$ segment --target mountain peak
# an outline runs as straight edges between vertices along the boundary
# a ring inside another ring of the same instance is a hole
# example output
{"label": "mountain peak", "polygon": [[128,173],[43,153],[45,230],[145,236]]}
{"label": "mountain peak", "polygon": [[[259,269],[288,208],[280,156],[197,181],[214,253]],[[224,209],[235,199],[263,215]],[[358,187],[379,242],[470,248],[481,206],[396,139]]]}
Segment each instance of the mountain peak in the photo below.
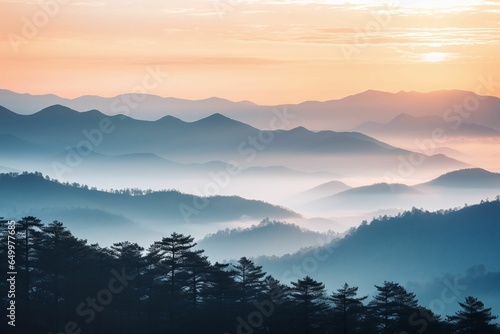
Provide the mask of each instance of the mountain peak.
{"label": "mountain peak", "polygon": [[495,188],[500,186],[500,173],[494,173],[481,168],[468,168],[466,169],[462,169],[446,173],[429,182],[422,184],[424,186],[433,186],[457,188]]}
{"label": "mountain peak", "polygon": [[222,113],[215,113],[211,115],[194,122],[192,123],[195,124],[220,124],[237,123],[241,123],[237,121],[221,114]]}
{"label": "mountain peak", "polygon": [[222,98],[217,97],[213,96],[215,97],[210,97],[205,99],[199,100],[197,100],[201,102],[214,103],[221,103],[232,102],[232,101]]}
{"label": "mountain peak", "polygon": [[0,116],[5,115],[15,114],[15,113],[8,109],[2,106],[0,106]]}
{"label": "mountain peak", "polygon": [[36,115],[51,116],[65,116],[70,114],[73,115],[79,114],[80,113],[70,108],[57,104],[58,105],[53,105],[43,109],[35,114]]}
{"label": "mountain peak", "polygon": [[205,118],[206,119],[222,119],[233,120],[231,119],[230,118],[225,116],[220,113],[215,113]]}
{"label": "mountain peak", "polygon": [[500,174],[496,173],[493,173],[481,168],[465,168],[467,169],[462,169],[446,173],[435,179],[436,180],[442,179],[441,180],[447,179],[449,180],[457,178],[462,178],[467,177],[468,179],[473,178],[480,178],[498,175],[500,176]]}
{"label": "mountain peak", "polygon": [[[89,110],[81,113],[83,114],[91,116],[108,117],[110,117],[104,114],[100,111],[96,109],[91,109],[93,110]],[[71,111],[75,111],[74,110],[67,108]]]}
{"label": "mountain peak", "polygon": [[251,101],[247,100],[243,100],[238,102],[237,103],[245,105],[257,106],[257,104]]}
{"label": "mountain peak", "polygon": [[215,113],[209,116],[190,123],[192,125],[197,127],[201,127],[204,129],[210,129],[220,131],[230,131],[234,130],[241,131],[252,131],[256,130],[256,129],[247,124],[233,119],[223,115],[220,113]]}
{"label": "mountain peak", "polygon": [[400,121],[410,121],[415,119],[415,117],[406,113],[403,113],[398,115],[391,121],[395,122]]}
{"label": "mountain peak", "polygon": [[372,185],[362,186],[357,188],[353,188],[340,193],[339,195],[345,194],[354,195],[361,195],[390,194],[397,195],[395,194],[414,193],[418,193],[418,191],[406,185],[397,183],[390,184],[386,183],[377,183]]}
{"label": "mountain peak", "polygon": [[294,128],[290,130],[288,131],[290,132],[299,133],[303,134],[301,133],[309,133],[313,132],[311,131],[306,128],[302,126],[299,126]]}
{"label": "mountain peak", "polygon": [[168,123],[183,123],[185,122],[176,117],[169,115],[163,117],[158,120],[157,121],[157,122]]}

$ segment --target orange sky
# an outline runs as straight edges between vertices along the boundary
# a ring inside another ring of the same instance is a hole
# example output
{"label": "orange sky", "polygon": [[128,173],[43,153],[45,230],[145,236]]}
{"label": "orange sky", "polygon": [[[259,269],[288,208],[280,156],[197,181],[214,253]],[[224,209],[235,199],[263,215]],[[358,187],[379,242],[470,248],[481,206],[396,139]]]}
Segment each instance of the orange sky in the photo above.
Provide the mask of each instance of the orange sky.
{"label": "orange sky", "polygon": [[[130,1],[48,0],[36,1],[0,0],[0,88],[36,94],[53,93],[66,97],[75,97],[87,94],[110,96],[131,91],[141,83],[147,74],[147,66],[159,66],[171,75],[149,94],[195,99],[217,96],[234,100],[249,100],[262,104],[294,103],[306,100],[329,100],[371,89],[395,92],[402,90],[430,91],[440,89],[474,90],[479,82],[478,78],[492,76],[500,82],[500,1],[452,0],[362,1],[319,0],[313,1],[291,0],[134,0]],[[495,94],[500,96],[500,88]]]}

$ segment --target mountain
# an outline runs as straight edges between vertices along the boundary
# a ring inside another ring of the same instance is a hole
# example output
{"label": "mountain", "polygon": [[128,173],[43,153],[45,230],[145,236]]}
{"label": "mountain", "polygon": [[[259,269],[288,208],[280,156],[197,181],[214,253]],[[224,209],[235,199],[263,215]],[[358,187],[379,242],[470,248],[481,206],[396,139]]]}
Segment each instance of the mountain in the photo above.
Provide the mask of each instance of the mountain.
{"label": "mountain", "polygon": [[[336,289],[346,282],[353,286],[359,286],[361,295],[374,292],[373,284],[380,284],[385,280],[421,286],[430,283],[439,285],[441,292],[447,286],[456,285],[455,277],[463,275],[471,268],[481,265],[489,271],[494,272],[500,271],[500,264],[497,256],[500,252],[500,222],[498,218],[500,214],[500,201],[496,200],[455,210],[432,212],[414,209],[394,217],[380,217],[353,230],[345,237],[329,244],[278,258],[274,257],[262,257],[257,260],[258,264],[275,277],[286,283],[308,275],[319,281],[327,282],[327,288]],[[461,285],[460,296],[467,295],[472,287]],[[422,302],[429,303],[437,297],[435,295]],[[489,287],[499,286],[498,280]]]}
{"label": "mountain", "polygon": [[36,95],[16,93],[5,89],[0,89],[0,104],[11,110],[24,115],[28,114],[32,114],[40,110],[49,106],[59,104],[63,104],[68,101],[68,100],[52,94],[40,95]]}
{"label": "mountain", "polygon": [[[23,116],[11,113],[8,117],[0,115],[5,126],[2,132],[13,133],[23,138],[48,145],[54,144],[55,138],[47,135],[54,134],[58,142],[67,142],[85,139],[84,131],[90,132],[100,129],[100,123],[104,120],[109,121],[109,133],[105,133],[107,139],[98,147],[102,150],[108,147],[117,147],[116,142],[129,141],[132,133],[135,138],[141,138],[140,142],[133,145],[121,145],[123,153],[137,153],[139,147],[143,153],[148,149],[152,152],[165,152],[169,150],[183,151],[187,148],[203,151],[207,149],[229,149],[233,151],[237,149],[239,143],[246,143],[249,137],[254,137],[261,133],[260,130],[218,114],[214,114],[202,119],[192,122],[185,122],[173,117],[166,117],[154,122],[137,120],[129,117],[119,116],[113,116],[109,117],[98,111],[77,112],[64,106],[56,105],[44,109],[32,115]],[[309,131],[295,131],[267,131],[266,135],[273,136],[272,144],[293,150],[298,144],[305,149],[319,142],[328,145],[328,137],[336,136],[349,142],[348,136],[355,140],[351,141],[369,146],[380,143],[365,136],[331,132],[317,133]],[[295,139],[291,144],[287,144],[291,139]],[[339,146],[334,146],[338,149],[344,149]]]}
{"label": "mountain", "polygon": [[[74,99],[67,99],[51,95],[39,95],[21,94],[6,90],[0,90],[0,104],[20,114],[31,114],[55,104],[65,105],[75,110],[82,111],[94,109],[100,110],[107,115],[126,114],[137,119],[156,120],[166,115],[171,115],[187,121],[193,121],[217,113],[259,128],[270,128],[270,121],[277,115],[289,114],[293,116],[292,121],[281,124],[286,130],[300,125],[316,130],[327,130],[331,129],[342,130],[351,129],[364,121],[387,122],[399,115],[404,113],[414,116],[437,116],[443,118],[445,114],[454,124],[461,116],[453,110],[454,106],[463,106],[467,102],[479,102],[476,108],[465,121],[492,128],[500,132],[500,99],[490,96],[480,97],[472,92],[456,90],[436,91],[427,93],[407,92],[390,93],[371,90],[341,99],[325,101],[309,101],[297,104],[289,104],[273,106],[263,106],[245,101],[234,102],[218,98],[212,98],[201,100],[187,100],[172,98],[165,98],[153,95],[146,95],[144,100],[136,103],[133,94],[125,94],[107,98],[96,96],[84,96]],[[125,101],[132,101],[134,108],[128,107]]]}
{"label": "mountain", "polygon": [[340,210],[356,210],[371,211],[379,209],[400,208],[398,207],[409,208],[424,194],[409,186],[402,184],[397,184],[379,183],[371,185],[358,187],[346,190],[337,194],[322,198],[309,203],[307,207],[322,211],[333,212]]}
{"label": "mountain", "polygon": [[[391,146],[368,136],[356,132],[312,131],[300,127],[289,130],[260,130],[219,114],[215,114],[194,122],[185,122],[173,117],[165,117],[157,121],[147,121],[137,120],[123,115],[107,116],[95,109],[81,113],[56,104],[32,115],[19,115],[12,113],[0,114],[0,120],[5,126],[0,130],[0,134],[12,134],[24,140],[35,143],[55,155],[65,151],[68,155],[71,148],[82,151],[81,156],[86,156],[89,150],[105,155],[125,155],[141,153],[151,153],[172,161],[184,163],[202,163],[215,160],[236,162],[240,168],[287,165],[290,169],[314,172],[328,172],[337,175],[381,175],[390,170],[397,171],[402,159],[414,155],[425,161],[415,172],[420,173],[437,173],[465,167],[468,165],[442,155],[426,156]],[[310,159],[315,159],[314,168],[310,163]]]}
{"label": "mountain", "polygon": [[17,114],[6,108],[0,105],[0,118],[1,116],[3,120],[4,119],[11,117],[16,117]]}
{"label": "mountain", "polygon": [[[240,220],[260,220],[266,217],[281,219],[299,217],[299,215],[287,209],[256,200],[248,200],[235,196],[227,196],[201,197],[181,193],[176,191],[138,192],[105,192],[78,185],[63,184],[44,178],[40,173],[24,173],[19,175],[5,174],[0,174],[0,212],[6,217],[21,217],[27,215],[34,215],[49,221],[59,218],[59,213],[63,212],[68,217],[77,217],[79,228],[97,227],[96,232],[101,227],[108,231],[107,216],[112,215],[127,223],[125,226],[119,226],[115,228],[126,228],[130,222],[135,222],[138,228],[135,232],[129,229],[129,235],[141,235],[141,227],[161,233],[169,233],[177,227],[185,227],[191,224],[202,224],[219,223]],[[82,212],[91,212],[94,214],[81,216]],[[68,226],[76,226],[71,221],[67,221]]]}
{"label": "mountain", "polygon": [[40,148],[35,144],[19,138],[17,136],[10,134],[6,133],[4,134],[0,134],[0,155],[5,158],[7,156],[11,157],[13,156],[26,155],[26,156],[38,153]]}
{"label": "mountain", "polygon": [[326,183],[321,184],[313,188],[300,193],[296,196],[305,201],[311,201],[330,196],[334,195],[347,190],[351,189],[351,187],[341,181],[337,181],[333,180],[335,181],[330,181]]}
{"label": "mountain", "polygon": [[[67,169],[68,163],[77,158],[65,152],[51,157],[45,167],[40,163],[35,168],[48,175],[54,174],[53,164],[57,164],[57,170],[64,180],[86,184],[96,184],[106,188],[129,188],[176,189],[182,192],[200,194],[207,196],[217,194],[235,194],[247,198],[255,198],[275,202],[280,197],[274,195],[292,182],[317,182],[336,175],[332,173],[303,172],[280,166],[251,167],[238,169],[237,174],[233,175],[228,174],[227,170],[232,170],[234,166],[222,161],[210,161],[202,163],[182,163],[163,158],[155,154],[149,153],[140,153],[111,156],[94,152],[76,161],[74,167]],[[263,193],[261,188],[265,183],[274,185]],[[77,148],[71,148],[70,152],[76,152]]]}
{"label": "mountain", "polygon": [[479,168],[472,168],[470,169],[463,169],[447,173],[429,182],[417,185],[416,187],[421,189],[432,188],[442,188],[455,189],[459,188],[464,189],[498,189],[500,192],[500,173],[495,173]]}
{"label": "mountain", "polygon": [[369,195],[374,195],[411,194],[418,194],[418,192],[410,187],[402,184],[395,184],[380,183],[376,184],[349,189],[331,197],[343,198]]}
{"label": "mountain", "polygon": [[[500,105],[500,99],[492,96],[483,97],[467,91],[453,90],[436,91],[427,93],[407,92],[390,93],[371,90],[340,99],[321,102],[317,101],[310,101],[295,105],[285,105],[289,112],[297,115],[297,121],[310,129],[325,129],[325,127],[336,129],[351,129],[363,122],[369,121],[376,122],[387,122],[399,115],[404,113],[414,116],[435,116],[446,117],[456,123],[458,119],[500,130],[500,119],[499,115]],[[465,119],[452,109],[456,106],[461,106],[470,101],[477,102],[477,108]]]}
{"label": "mountain", "polygon": [[470,137],[474,138],[481,137],[500,137],[500,131],[491,128],[486,126],[463,122],[458,127],[456,122],[447,120],[441,116],[413,116],[406,114],[401,114],[390,121],[386,123],[366,122],[354,128],[353,130],[372,136],[379,138],[394,137],[402,137],[414,139],[419,138],[432,138],[434,130],[439,129],[448,137]]}
{"label": "mountain", "polygon": [[473,202],[477,202],[485,198],[494,198],[500,194],[500,173],[494,173],[478,168],[472,168],[458,170],[446,173],[425,183],[409,186],[402,184],[395,184],[381,183],[349,189],[340,193],[311,201],[307,205],[297,206],[303,213],[318,212],[334,216],[340,212],[358,210],[366,212],[382,209],[410,209],[414,207],[421,207],[431,210],[437,210]]}
{"label": "mountain", "polygon": [[107,115],[126,114],[137,119],[150,120],[156,120],[161,118],[166,115],[173,115],[180,117],[187,121],[192,121],[206,117],[217,112],[228,113],[235,113],[253,111],[263,108],[247,101],[235,102],[224,99],[214,97],[200,100],[189,100],[170,97],[163,97],[147,94],[138,102],[133,94],[121,94],[114,97],[104,97],[87,95],[72,99],[63,98],[55,95],[41,95],[21,94],[0,88],[0,103],[9,109],[21,114],[27,115],[35,113],[40,110],[55,105],[64,105],[70,108],[81,112],[93,109],[100,110]]}
{"label": "mountain", "polygon": [[278,256],[290,253],[294,253],[302,248],[321,245],[327,243],[338,236],[333,233],[319,233],[304,229],[296,225],[277,221],[272,221],[265,219],[259,224],[249,228],[229,229],[221,230],[213,234],[210,234],[198,242],[198,248],[205,250],[207,255],[212,259],[219,261],[235,259],[245,256],[250,256],[252,257],[271,254]]}

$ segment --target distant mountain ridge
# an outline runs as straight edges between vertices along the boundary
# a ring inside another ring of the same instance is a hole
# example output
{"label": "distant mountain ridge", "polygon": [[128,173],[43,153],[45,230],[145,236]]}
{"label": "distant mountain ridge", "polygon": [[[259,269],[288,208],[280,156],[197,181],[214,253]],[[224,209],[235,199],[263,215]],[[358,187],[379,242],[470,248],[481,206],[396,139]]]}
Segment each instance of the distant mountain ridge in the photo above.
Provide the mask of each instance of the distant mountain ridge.
{"label": "distant mountain ridge", "polygon": [[304,207],[309,208],[314,208],[320,210],[353,210],[357,208],[367,211],[372,211],[381,208],[385,209],[403,207],[417,200],[424,194],[412,187],[402,184],[377,183],[375,184],[348,189],[339,193],[318,199],[311,202]]}
{"label": "distant mountain ridge", "polygon": [[[274,276],[286,283],[295,279],[306,272],[322,282],[329,282],[328,289],[336,289],[347,281],[354,286],[360,286],[360,295],[373,293],[373,284],[385,280],[401,282],[406,285],[422,287],[431,282],[439,287],[438,294],[447,286],[446,279],[452,284],[457,281],[453,277],[461,277],[473,267],[481,266],[492,272],[500,272],[500,266],[497,255],[500,251],[500,220],[500,200],[495,200],[452,210],[433,212],[415,209],[393,217],[380,217],[353,230],[345,237],[329,244],[282,257],[260,257],[256,262]],[[488,281],[489,286],[482,289],[485,298],[498,287],[500,275],[496,275],[495,281]],[[428,294],[423,303],[429,303],[436,300],[436,295]],[[461,285],[460,293],[467,295],[472,287]],[[496,303],[500,306],[497,298]]]}
{"label": "distant mountain ridge", "polygon": [[316,246],[329,242],[339,236],[334,233],[321,233],[304,229],[296,225],[278,221],[273,221],[266,219],[260,223],[249,228],[245,228],[220,230],[216,233],[210,234],[198,242],[198,247],[205,250],[207,255],[220,261],[225,260],[237,259],[243,256],[248,256],[253,257],[271,254],[278,256],[295,252],[302,248]]}
{"label": "distant mountain ridge", "polygon": [[500,188],[500,173],[495,173],[479,168],[472,168],[468,169],[464,169],[450,172],[426,183],[415,186],[416,188],[435,187],[450,188],[448,189],[461,188],[483,189],[496,188]]}
{"label": "distant mountain ridge", "polygon": [[335,181],[330,181],[326,183],[321,184],[315,187],[301,193],[296,196],[303,198],[307,200],[310,200],[322,198],[336,194],[353,188],[342,182],[334,180]]}
{"label": "distant mountain ridge", "polygon": [[[430,207],[436,204],[437,199],[441,198],[442,203],[451,196],[461,196],[465,201],[478,196],[488,196],[493,197],[500,193],[500,173],[495,173],[479,168],[469,168],[449,172],[427,182],[411,186],[400,184],[379,183],[365,186],[356,187],[311,201],[302,208],[313,208],[324,211],[328,209],[332,211],[357,208],[369,211],[378,209],[403,208],[408,209],[413,206],[420,207]],[[458,188],[460,192],[456,193]]]}
{"label": "distant mountain ridge", "polygon": [[418,138],[428,138],[432,136],[433,132],[437,129],[444,131],[447,137],[500,137],[500,131],[494,129],[487,126],[470,123],[463,121],[458,124],[456,118],[450,118],[446,119],[441,116],[413,116],[405,113],[397,116],[390,121],[385,123],[369,122],[365,122],[354,128],[353,130],[372,136],[383,138],[388,136]]}
{"label": "distant mountain ridge", "polygon": [[377,184],[348,189],[334,196],[342,197],[346,196],[355,195],[373,195],[396,194],[415,194],[419,193],[418,191],[413,189],[409,186],[402,184],[377,183]]}
{"label": "distant mountain ridge", "polygon": [[[127,110],[134,119],[156,120],[166,115],[172,115],[188,121],[204,118],[216,112],[259,128],[269,128],[269,121],[277,110],[286,110],[290,113],[295,114],[297,122],[307,128],[318,130],[334,129],[339,130],[351,129],[365,121],[386,122],[403,113],[415,116],[443,116],[444,112],[455,105],[463,104],[466,99],[477,97],[474,93],[460,90],[436,91],[427,93],[407,92],[390,93],[372,90],[349,96],[341,99],[324,101],[308,101],[297,104],[286,104],[274,106],[257,105],[248,101],[234,102],[219,98],[211,98],[200,100],[188,100],[173,98],[165,98],[154,95],[146,95],[145,100],[138,103],[136,108],[129,108],[122,102],[125,98],[134,99],[132,94],[124,94],[113,97],[84,96],[73,99],[62,98],[54,95],[40,95],[20,94],[4,89],[0,93],[0,104],[16,112],[23,114],[32,114],[44,108],[57,104],[65,105],[75,110],[82,111],[94,109],[100,110],[107,115],[115,115]],[[500,130],[500,98],[488,96],[482,97],[478,108],[466,121]],[[294,124],[284,124],[285,128],[293,128]],[[370,110],[369,116],[364,112]]]}
{"label": "distant mountain ridge", "polygon": [[[323,157],[323,162],[316,164],[319,171],[330,172],[342,175],[348,172],[365,172],[363,159],[371,161],[376,157],[379,168],[385,170],[397,168],[400,157],[416,153],[394,147],[370,137],[357,132],[311,131],[299,126],[290,130],[260,130],[217,113],[193,122],[186,122],[171,116],[155,121],[137,120],[124,115],[107,116],[95,109],[81,113],[57,104],[32,115],[19,115],[13,112],[3,112],[0,116],[0,120],[4,126],[0,130],[0,134],[12,134],[21,139],[41,146],[46,152],[46,156],[52,158],[80,145],[84,145],[101,154],[108,155],[125,155],[141,153],[152,153],[165,159],[186,163],[202,163],[213,160],[226,161],[234,160],[253,163],[243,167],[276,166],[283,162],[282,156],[304,157],[304,159],[296,159],[287,167],[297,170],[305,170],[311,167],[307,162],[308,157],[313,156]],[[425,162],[418,170],[424,172],[429,169],[447,170],[467,167],[465,163],[441,155],[425,157]],[[370,171],[378,174],[377,168]],[[356,159],[346,159],[345,155]]]}
{"label": "distant mountain ridge", "polygon": [[62,184],[45,178],[40,174],[25,173],[18,175],[0,174],[0,211],[7,216],[20,216],[28,214],[34,214],[45,216],[43,212],[50,208],[59,210],[90,209],[100,210],[113,214],[119,214],[135,221],[149,220],[156,226],[164,224],[164,226],[188,223],[210,223],[244,219],[270,217],[281,219],[300,216],[296,213],[287,209],[256,200],[248,200],[235,196],[200,197],[181,193],[176,191],[160,191],[137,195],[133,195],[126,193],[113,193]]}
{"label": "distant mountain ridge", "polygon": [[[442,270],[441,263],[449,263],[450,267],[443,270],[455,271],[463,266],[467,267],[479,264],[483,264],[493,269],[500,270],[499,264],[495,259],[500,244],[496,242],[500,236],[500,224],[497,218],[500,213],[500,201],[496,200],[458,209],[436,212],[432,212],[414,209],[394,217],[381,217],[352,230],[350,234],[341,240],[333,243],[333,250],[325,265],[318,268],[319,274],[326,275],[335,271],[339,276],[352,274],[338,269],[344,267],[354,269],[361,279],[363,271],[372,272],[370,268],[379,267],[386,258],[394,258],[394,262],[385,263],[384,267],[395,276],[400,273],[408,279],[415,278],[425,273],[416,274],[415,267],[402,266],[398,267],[398,263],[414,263],[419,266],[425,267],[429,258],[427,254],[433,254],[443,260],[430,263],[433,272],[437,274]],[[317,250],[313,249],[278,259],[274,258],[262,259],[261,264],[279,262],[285,266],[292,257],[305,258]],[[444,251],[448,243],[430,242],[432,240],[446,240],[455,251],[451,259],[452,253]],[[476,244],[485,243],[483,247],[461,247],[468,240]],[[438,249],[428,249],[431,245]],[[402,267],[406,268],[405,272],[400,271]],[[392,243],[382,242],[390,239]],[[326,246],[318,246],[319,249]],[[451,233],[453,237],[446,234]]]}

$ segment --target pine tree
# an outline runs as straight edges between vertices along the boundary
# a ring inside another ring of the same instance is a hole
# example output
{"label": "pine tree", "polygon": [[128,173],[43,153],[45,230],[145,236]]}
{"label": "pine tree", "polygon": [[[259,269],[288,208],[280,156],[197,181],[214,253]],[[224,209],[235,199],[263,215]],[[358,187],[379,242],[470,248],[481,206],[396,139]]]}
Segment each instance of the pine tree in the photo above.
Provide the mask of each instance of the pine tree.
{"label": "pine tree", "polygon": [[262,266],[256,266],[254,262],[243,256],[238,262],[238,264],[234,266],[236,273],[235,275],[237,284],[239,288],[239,292],[240,296],[239,300],[244,304],[257,299],[262,290],[262,278],[267,274],[262,271]]}
{"label": "pine tree", "polygon": [[146,304],[147,316],[148,332],[152,332],[152,328],[155,327],[160,309],[161,291],[159,288],[159,279],[162,268],[161,262],[163,257],[162,244],[159,242],[154,242],[147,250],[144,260],[144,283],[145,287],[143,299],[145,300]]}
{"label": "pine tree", "polygon": [[292,282],[291,293],[292,299],[297,303],[299,314],[299,318],[298,329],[300,329],[301,333],[314,333],[318,331],[322,324],[322,319],[327,308],[326,301],[325,284],[316,281],[307,275],[305,278],[296,282]]}
{"label": "pine tree", "polygon": [[185,271],[183,276],[187,285],[187,291],[190,296],[189,298],[192,309],[196,310],[201,298],[201,290],[208,280],[208,277],[210,269],[210,263],[207,256],[200,255],[205,251],[200,250],[196,251],[191,251],[186,254],[186,260],[184,265]]}
{"label": "pine tree", "polygon": [[179,279],[179,275],[185,264],[187,255],[196,244],[191,236],[186,236],[173,232],[170,237],[166,237],[162,239],[161,243],[163,254],[163,259],[162,264],[167,271],[168,291],[168,313],[170,331],[175,332],[177,323],[176,320],[181,312],[181,294],[184,286]]}
{"label": "pine tree", "polygon": [[334,310],[336,313],[340,313],[340,317],[342,321],[341,329],[343,334],[350,333],[356,333],[357,319],[356,319],[359,315],[363,306],[362,302],[367,298],[367,296],[356,298],[358,289],[358,287],[350,287],[346,282],[337,292],[333,292],[331,298],[335,306]]}
{"label": "pine tree", "polygon": [[[110,248],[110,253],[114,260],[115,266],[114,270],[120,272],[124,271],[128,275],[135,277],[128,283],[127,287],[113,297],[113,303],[112,307],[119,311],[119,328],[121,334],[124,329],[132,326],[134,320],[138,321],[140,317],[141,304],[138,302],[143,293],[141,290],[141,275],[144,264],[144,260],[141,252],[145,249],[136,243],[124,242],[114,243]],[[124,317],[126,313],[128,316]]]}
{"label": "pine tree", "polygon": [[44,233],[42,242],[37,246],[38,254],[38,263],[43,266],[43,270],[46,274],[44,275],[42,285],[38,286],[50,297],[47,301],[49,304],[50,318],[55,319],[51,325],[56,330],[64,320],[61,317],[61,311],[65,305],[60,305],[67,302],[65,293],[65,289],[67,276],[67,267],[69,258],[66,247],[65,240],[72,237],[70,232],[65,228],[62,222],[54,221],[47,226],[41,228]]}
{"label": "pine tree", "polygon": [[453,315],[447,317],[448,321],[452,323],[456,329],[457,333],[476,334],[485,334],[496,333],[496,327],[490,323],[498,317],[491,315],[491,308],[485,308],[483,303],[476,298],[468,296],[463,303],[458,303],[463,309],[458,311]]}
{"label": "pine tree", "polygon": [[377,322],[381,333],[389,333],[395,330],[403,330],[404,328],[409,326],[409,317],[418,307],[418,303],[413,293],[408,293],[400,284],[392,282],[385,281],[382,286],[375,285],[378,292],[374,298],[369,304],[372,311],[372,314]]}
{"label": "pine tree", "polygon": [[267,275],[263,282],[262,296],[259,302],[259,308],[265,316],[265,326],[268,332],[273,333],[287,333],[286,327],[291,323],[289,317],[293,310],[290,295],[290,288],[270,275]]}
{"label": "pine tree", "polygon": [[228,264],[222,264],[217,262],[209,268],[208,276],[202,291],[203,300],[207,310],[206,315],[209,320],[208,322],[211,326],[211,332],[208,327],[205,332],[223,333],[227,331],[231,331],[227,326],[236,316],[237,308],[235,307],[238,289],[235,279],[236,271],[230,268]]}
{"label": "pine tree", "polygon": [[203,293],[206,301],[212,304],[216,304],[220,306],[224,304],[233,303],[236,299],[236,283],[235,278],[237,271],[232,269],[228,269],[229,264],[222,264],[217,262],[210,267],[209,278],[208,282],[205,285]]}

